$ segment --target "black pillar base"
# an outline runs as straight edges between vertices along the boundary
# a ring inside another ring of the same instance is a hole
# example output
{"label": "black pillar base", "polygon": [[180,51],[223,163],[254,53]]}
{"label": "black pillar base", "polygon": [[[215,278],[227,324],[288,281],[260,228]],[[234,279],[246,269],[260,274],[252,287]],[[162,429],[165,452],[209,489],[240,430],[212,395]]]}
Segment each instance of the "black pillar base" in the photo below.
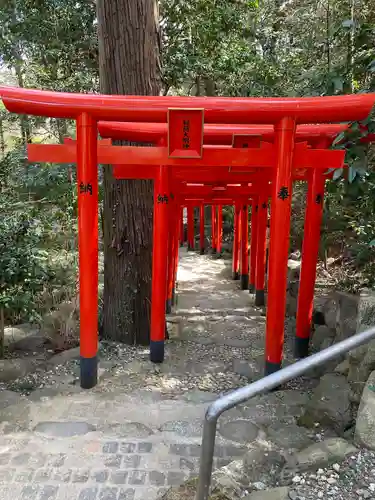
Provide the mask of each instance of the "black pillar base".
{"label": "black pillar base", "polygon": [[173,288],[172,291],[172,296],[171,303],[173,307],[176,303],[176,297],[175,288]]}
{"label": "black pillar base", "polygon": [[241,274],[241,279],[240,277],[241,283],[241,288],[242,290],[246,290],[248,289],[249,281],[249,275],[247,274]]}
{"label": "black pillar base", "polygon": [[97,356],[90,358],[85,358],[81,356],[80,359],[80,384],[81,388],[86,389],[91,389],[97,385],[98,375],[98,360]]}
{"label": "black pillar base", "polygon": [[239,280],[240,277],[238,272],[233,272],[232,277],[233,280]]}
{"label": "black pillar base", "polygon": [[294,357],[298,359],[307,357],[309,354],[309,338],[303,338],[297,337],[295,338],[294,351]]}
{"label": "black pillar base", "polygon": [[255,285],[250,283],[249,286],[249,293],[254,294],[255,292]]}
{"label": "black pillar base", "polygon": [[212,249],[212,254],[216,254],[217,252],[217,250],[213,248]]}
{"label": "black pillar base", "polygon": [[264,306],[265,304],[265,294],[264,290],[255,290],[255,306]]}
{"label": "black pillar base", "polygon": [[193,247],[189,245],[188,246],[187,250],[190,251],[194,251],[194,247]]}
{"label": "black pillar base", "polygon": [[167,299],[166,302],[166,314],[170,314],[172,311],[172,299]]}
{"label": "black pillar base", "polygon": [[150,361],[154,363],[162,363],[164,360],[164,347],[165,343],[163,339],[162,341],[150,341]]}
{"label": "black pillar base", "polygon": [[206,249],[202,248],[200,250],[200,255],[204,255],[205,254],[205,250]]}
{"label": "black pillar base", "polygon": [[281,362],[279,363],[274,363],[267,361],[265,363],[265,376],[270,375],[280,370],[281,368]]}

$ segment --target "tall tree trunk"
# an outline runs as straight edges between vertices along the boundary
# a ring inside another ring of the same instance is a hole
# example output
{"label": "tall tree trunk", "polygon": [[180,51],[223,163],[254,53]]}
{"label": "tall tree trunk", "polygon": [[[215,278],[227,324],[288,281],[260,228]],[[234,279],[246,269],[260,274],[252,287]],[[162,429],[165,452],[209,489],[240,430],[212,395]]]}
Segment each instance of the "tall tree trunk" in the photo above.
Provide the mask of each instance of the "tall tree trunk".
{"label": "tall tree trunk", "polygon": [[[111,169],[108,165],[104,170],[104,297],[102,333],[105,337],[131,344],[136,343],[145,344],[149,342],[150,296],[151,292],[152,244],[153,187],[152,181],[114,181]],[[97,0],[99,47],[100,86],[102,93],[110,94],[158,95],[161,87],[160,74],[160,42],[157,0]]]}
{"label": "tall tree trunk", "polygon": [[331,41],[330,30],[331,32],[330,25],[330,0],[327,0],[326,13],[326,42],[327,64],[327,88],[328,90],[330,86],[331,74],[330,76],[331,70]]}
{"label": "tall tree trunk", "polygon": [[215,96],[216,94],[216,88],[215,83],[212,78],[206,77],[204,79],[205,95],[208,96]]}
{"label": "tall tree trunk", "polygon": [[[25,146],[29,143],[31,143],[31,131],[28,116],[24,115],[20,115],[20,125],[22,138]],[[24,84],[22,71],[21,64],[21,59],[19,58],[15,65],[15,70],[19,87],[23,88]]]}
{"label": "tall tree trunk", "polygon": [[59,141],[59,142],[61,145],[64,141],[64,137],[65,139],[68,135],[68,133],[67,120],[55,119],[55,123]]}

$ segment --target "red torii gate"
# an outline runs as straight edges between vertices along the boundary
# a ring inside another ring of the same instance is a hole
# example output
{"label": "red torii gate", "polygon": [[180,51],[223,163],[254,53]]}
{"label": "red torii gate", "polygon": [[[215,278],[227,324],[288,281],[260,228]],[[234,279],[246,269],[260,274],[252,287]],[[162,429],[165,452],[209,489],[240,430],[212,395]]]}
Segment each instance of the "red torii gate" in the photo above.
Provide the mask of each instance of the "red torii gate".
{"label": "red torii gate", "polygon": [[[263,210],[265,217],[260,217],[260,223],[252,236],[252,246],[254,246],[252,254],[253,262],[251,269],[255,277],[256,283],[256,293],[255,297],[256,305],[264,305],[265,267],[265,249],[266,221],[267,213]],[[29,159],[40,159],[52,161],[65,161],[67,150],[62,146],[46,149],[44,145],[29,145]],[[242,288],[246,289],[248,286],[247,235],[245,217],[247,222],[247,203],[241,212],[243,221],[242,226],[241,250]],[[312,133],[313,137],[323,137],[324,132],[328,135],[344,130],[345,126],[330,126],[326,126],[324,131],[322,126],[313,128]],[[188,217],[189,221],[188,228],[188,248],[193,250],[194,244],[193,221],[193,206],[190,202],[188,206]],[[172,275],[170,268],[172,262],[168,266],[168,290],[166,304],[167,313],[171,308],[174,287],[171,283]],[[121,178],[124,177],[130,177],[130,166],[123,166],[122,171],[118,171],[121,167],[117,166],[116,176]],[[207,187],[195,185],[196,195],[207,195]],[[237,139],[242,139],[242,144],[244,141],[250,142],[252,138],[245,135],[237,136]],[[305,126],[300,136],[304,138],[308,137],[309,129]],[[146,170],[147,176],[153,177],[156,169],[152,168]],[[273,140],[273,133],[270,132],[269,128],[263,127],[270,140]],[[216,232],[215,228],[216,218],[216,209],[213,205],[214,237]],[[252,181],[260,181],[261,177],[255,173],[251,176]],[[218,227],[217,232],[218,242],[214,241],[213,247],[219,246],[219,239],[220,229]],[[268,206],[268,194],[265,202],[264,200],[260,207],[265,208]],[[234,189],[233,198],[241,194],[239,189]],[[225,188],[216,181],[216,188],[221,190]],[[304,173],[298,173],[297,178],[305,178]],[[258,217],[256,211],[252,214],[257,216],[253,221],[254,227]],[[211,138],[215,139],[214,135],[215,129],[211,131]],[[101,141],[100,146],[109,144],[105,141]],[[101,149],[99,146],[98,152],[99,158],[101,155]],[[67,144],[74,144],[74,141],[68,140]],[[256,128],[252,127],[251,132],[255,132]],[[216,221],[219,227],[220,218]],[[158,141],[162,140],[162,137],[157,137]],[[226,138],[221,132],[220,137]],[[128,138],[121,136],[121,140]],[[135,176],[140,177],[137,171]],[[170,260],[171,251],[170,249],[169,256]],[[189,195],[183,192],[181,194]],[[243,127],[243,131],[247,131]],[[46,152],[50,153],[46,156]],[[37,156],[41,153],[41,157]],[[215,188],[208,188],[210,190]]]}
{"label": "red torii gate", "polygon": [[[0,94],[7,109],[15,113],[77,119],[77,160],[78,180],[81,330],[81,386],[87,388],[94,386],[97,380],[97,259],[98,236],[97,231],[97,121],[102,120],[165,122],[173,116],[172,125],[170,120],[168,137],[175,147],[135,148],[129,146],[119,147],[118,153],[112,148],[108,153],[106,163],[121,163],[118,159],[119,155],[127,158],[126,163],[136,165],[156,165],[158,173],[155,180],[155,193],[162,198],[168,190],[168,168],[178,165],[201,166],[270,167],[276,169],[272,186],[272,212],[267,321],[266,334],[266,374],[279,369],[281,364],[283,341],[283,319],[285,309],[287,264],[291,201],[292,169],[298,153],[295,143],[295,129],[297,123],[322,123],[360,120],[367,117],[375,101],[375,94],[367,94],[314,98],[204,98],[113,96],[70,94],[11,88],[0,88]],[[267,151],[263,149],[240,150],[208,149],[202,148],[201,132],[196,128],[190,129],[190,122],[198,123],[193,117],[196,113],[190,108],[201,108],[201,114],[206,123],[244,123],[273,124],[275,128],[275,145]],[[154,219],[154,256],[165,276],[162,236],[167,237],[168,204],[156,201]],[[319,150],[305,152],[300,159],[304,168],[312,168],[325,161],[324,169],[336,151],[325,151],[323,156]],[[158,331],[150,343],[150,358],[159,363],[164,358],[164,331]],[[176,113],[171,108],[185,108]]]}
{"label": "red torii gate", "polygon": [[[319,244],[325,180],[331,176],[315,169],[304,179],[308,181],[308,193],[306,211],[301,277],[301,284],[298,300],[297,320],[295,352],[297,357],[307,356],[308,352],[308,344],[311,327],[316,266]],[[255,272],[257,268],[265,268],[265,242],[268,201],[262,199],[260,203],[257,196],[253,201],[252,217],[251,258],[249,285],[250,292],[255,291],[255,304],[259,306],[264,305],[264,289],[265,283],[264,272]],[[98,128],[102,137],[109,137],[120,140],[156,142],[167,137],[168,129],[166,124],[152,123],[98,122]],[[246,125],[209,125],[204,126],[204,144],[230,144],[234,145],[236,137],[242,140],[242,147],[247,141],[246,137],[260,137],[263,141],[274,142],[274,130],[272,126]],[[345,124],[331,124],[327,125],[299,125],[296,130],[296,140],[306,141],[313,147],[327,148],[338,134],[349,127]],[[240,209],[238,204],[235,210],[235,232],[233,254],[233,275],[236,280],[239,276],[238,271],[238,257],[240,246],[239,239],[240,233],[238,229]],[[219,237],[221,230],[215,226],[221,221],[219,205],[218,210],[220,219],[216,220],[217,215],[216,208],[212,206],[212,230],[213,250],[220,246]],[[193,213],[191,205],[188,209],[188,250],[194,247],[192,230],[193,226]],[[246,264],[246,258],[244,248],[247,244],[245,234],[243,240],[241,266],[242,270]],[[247,288],[247,278],[245,273],[241,273],[243,289]],[[200,214],[200,227],[203,227],[204,214],[201,207]],[[205,252],[201,243],[201,253]],[[201,230],[201,242],[204,236]]]}
{"label": "red torii gate", "polygon": [[[254,229],[252,233],[251,244],[252,248],[251,255],[252,262],[250,268],[250,283],[255,283],[255,299],[256,305],[264,305],[265,265],[265,246],[266,224],[266,212],[261,209],[262,218],[258,228],[258,216],[257,212],[258,202],[256,202],[252,218],[252,225]],[[29,157],[31,161],[71,162],[74,158],[72,148],[61,145],[48,145],[32,144],[28,146]],[[299,137],[304,139],[309,138],[310,128],[312,137],[310,143],[325,136],[333,138],[335,133],[345,130],[346,125],[326,125],[324,126],[302,126]],[[203,173],[200,168],[199,173],[194,173],[194,180],[203,180],[215,182],[216,189],[224,189],[221,183],[217,182],[217,179],[233,180],[234,173],[225,168],[220,172],[213,172],[211,167],[206,172],[210,177],[202,178]],[[244,222],[242,226],[243,236],[240,240],[242,242],[241,249],[242,288],[246,289],[248,285],[247,258],[247,234],[244,228],[248,226]],[[118,178],[140,177],[138,167],[134,173],[134,169],[127,165],[116,165],[114,174]],[[191,198],[188,208],[188,249],[192,250],[194,246],[193,220],[193,199]],[[263,132],[267,134],[267,139],[273,141],[274,134],[269,127],[248,127],[242,126],[241,131],[256,133]],[[210,132],[210,140],[217,142],[215,133],[219,132],[219,137],[228,143],[228,130],[224,135],[218,126],[212,126]],[[258,183],[262,178],[256,171],[250,175],[245,173],[240,179],[236,174],[235,181],[251,180]],[[214,188],[204,185],[194,185],[196,196],[205,196]],[[211,206],[214,214],[213,237],[218,238],[221,230],[214,225],[219,225],[221,219],[217,217],[215,205]],[[142,172],[143,178],[153,178],[156,172],[155,167],[145,167]],[[118,139],[129,140],[126,130],[131,130],[127,123],[119,123],[124,126],[121,131],[121,135],[117,135]],[[102,162],[102,146],[109,146],[110,142],[103,140],[98,143],[98,162]],[[176,168],[173,173],[182,178],[186,177],[191,169]],[[170,292],[167,298],[167,312],[169,312],[174,288],[169,288]],[[226,197],[232,194],[233,200],[242,193],[236,187],[233,193],[225,192]],[[295,179],[307,179],[303,172],[299,171],[294,174]],[[76,146],[76,142],[68,138],[65,143],[71,146]],[[263,209],[268,206],[268,194],[267,199],[260,204]],[[249,141],[248,135],[241,135],[242,141]],[[179,194],[188,196],[189,188]],[[132,139],[141,137],[138,133],[130,136]],[[241,211],[243,222],[247,217],[244,211]],[[219,244],[219,240],[214,240],[214,250]],[[311,257],[310,262],[315,266],[316,260]],[[146,134],[143,139],[149,142],[149,138]],[[313,294],[312,287],[310,301],[312,304]],[[308,249],[310,241],[307,237],[306,243]],[[147,131],[153,131],[149,123]],[[162,137],[158,135],[156,139],[160,142]],[[307,263],[308,253],[303,260]],[[234,257],[234,263],[237,253],[235,248]],[[202,204],[201,198],[195,200]],[[140,124],[131,124],[137,128]],[[305,290],[305,286],[301,286],[301,290]],[[110,131],[116,130],[109,126]],[[224,202],[231,203],[227,198]],[[300,349],[295,349],[301,355]],[[319,232],[319,223],[316,228]],[[305,316],[303,321],[307,323]],[[297,340],[299,331],[297,328]],[[307,236],[311,234],[307,231]],[[303,284],[307,280],[302,280]],[[299,313],[298,317],[303,316]]]}

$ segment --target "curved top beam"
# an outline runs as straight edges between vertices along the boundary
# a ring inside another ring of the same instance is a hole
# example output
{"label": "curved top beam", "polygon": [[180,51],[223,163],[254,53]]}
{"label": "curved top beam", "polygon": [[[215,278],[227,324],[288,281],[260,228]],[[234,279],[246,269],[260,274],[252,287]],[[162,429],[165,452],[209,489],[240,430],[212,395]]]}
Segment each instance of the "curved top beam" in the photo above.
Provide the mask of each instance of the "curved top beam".
{"label": "curved top beam", "polygon": [[375,94],[358,94],[338,96],[290,98],[239,98],[217,97],[141,96],[122,96],[66,93],[9,87],[0,87],[0,95],[6,108],[13,113],[62,118],[75,118],[83,112],[89,112],[95,119],[109,121],[166,122],[168,108],[203,108],[205,112],[205,123],[256,123],[275,124],[284,116],[294,117],[298,123],[316,123],[345,122],[365,119],[369,114],[375,102]]}
{"label": "curved top beam", "polygon": [[[104,138],[110,138],[116,140],[123,140],[137,142],[157,143],[161,138],[167,138],[168,130],[167,124],[163,123],[112,122],[102,121],[98,123],[98,128],[100,135]],[[204,144],[217,145],[232,145],[233,135],[248,135],[261,136],[263,141],[273,142],[274,138],[274,128],[272,125],[218,124],[206,124],[204,127]],[[322,124],[318,125],[298,125],[296,132],[296,136],[297,140],[306,141],[313,143],[323,138],[327,138],[332,140],[340,133],[344,131],[348,128],[348,124]]]}

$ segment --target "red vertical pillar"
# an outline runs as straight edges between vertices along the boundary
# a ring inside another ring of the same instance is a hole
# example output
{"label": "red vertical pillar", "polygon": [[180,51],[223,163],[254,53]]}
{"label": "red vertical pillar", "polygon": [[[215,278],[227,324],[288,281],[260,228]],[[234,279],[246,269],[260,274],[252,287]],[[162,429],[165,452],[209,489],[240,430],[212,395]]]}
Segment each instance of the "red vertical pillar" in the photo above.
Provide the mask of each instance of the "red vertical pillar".
{"label": "red vertical pillar", "polygon": [[165,316],[165,310],[167,290],[168,231],[168,224],[169,220],[168,213],[169,192],[168,179],[168,166],[160,166],[154,182],[154,205],[152,271],[151,312],[150,361],[157,363],[163,362],[164,358],[165,328],[166,323]]}
{"label": "red vertical pillar", "polygon": [[322,219],[325,178],[322,169],[314,169],[309,171],[307,200],[305,218],[304,234],[302,252],[302,257],[298,298],[295,346],[295,356],[299,358],[308,356],[309,341],[312,319],[315,282],[320,239],[320,228]]}
{"label": "red vertical pillar", "polygon": [[216,249],[218,254],[220,255],[222,250],[222,224],[223,220],[222,205],[218,205],[217,210],[217,242]]}
{"label": "red vertical pillar", "polygon": [[188,249],[189,251],[193,251],[195,246],[194,243],[194,207],[190,204],[187,209],[187,213],[188,233]]}
{"label": "red vertical pillar", "polygon": [[176,296],[176,286],[177,272],[179,255],[178,234],[178,224],[176,224],[176,228],[174,240],[175,242],[174,248],[173,263],[173,268],[172,289],[172,306],[174,306],[176,302],[175,298]]}
{"label": "red vertical pillar", "polygon": [[275,127],[275,145],[277,157],[277,166],[274,175],[271,210],[271,228],[268,285],[268,298],[266,324],[266,346],[265,375],[271,374],[281,368],[284,334],[284,322],[286,302],[287,266],[289,247],[292,185],[292,168],[295,132],[295,120],[285,116]]}
{"label": "red vertical pillar", "polygon": [[249,273],[248,266],[248,206],[246,202],[242,203],[240,218],[241,216],[241,271],[241,289],[243,290],[248,289],[248,282],[249,278],[248,271]]}
{"label": "red vertical pillar", "polygon": [[174,273],[175,247],[176,225],[178,229],[178,217],[175,215],[178,215],[174,209],[174,205],[170,211],[169,209],[169,215],[170,221],[168,231],[168,267],[167,269],[168,273],[167,290],[166,309],[166,313],[170,315],[172,308],[173,285]]}
{"label": "red vertical pillar", "polygon": [[240,235],[240,204],[236,202],[234,208],[234,228],[232,258],[232,275],[234,280],[239,279],[239,257]]}
{"label": "red vertical pillar", "polygon": [[258,224],[259,195],[255,195],[252,200],[251,225],[251,231],[250,254],[250,263],[249,286],[249,292],[254,294],[255,288],[255,282],[256,262],[257,246]]}
{"label": "red vertical pillar", "polygon": [[213,203],[211,209],[211,225],[212,245],[212,253],[215,254],[216,252],[217,243],[216,240],[216,207]]}
{"label": "red vertical pillar", "polygon": [[265,282],[266,260],[266,236],[268,212],[268,197],[260,195],[259,198],[258,210],[257,233],[256,265],[255,276],[255,306],[265,306]]}
{"label": "red vertical pillar", "polygon": [[184,223],[183,216],[184,208],[185,207],[181,206],[180,213],[180,246],[183,246],[185,241],[184,228]]}
{"label": "red vertical pillar", "polygon": [[205,250],[205,215],[204,213],[205,207],[203,203],[200,207],[200,225],[199,223],[200,229],[200,254],[204,256]]}
{"label": "red vertical pillar", "polygon": [[80,343],[80,383],[82,388],[89,389],[97,384],[98,361],[97,357],[98,343],[98,192],[97,161],[97,123],[88,113],[82,113],[77,119],[77,170],[78,192],[78,221],[79,255]]}

